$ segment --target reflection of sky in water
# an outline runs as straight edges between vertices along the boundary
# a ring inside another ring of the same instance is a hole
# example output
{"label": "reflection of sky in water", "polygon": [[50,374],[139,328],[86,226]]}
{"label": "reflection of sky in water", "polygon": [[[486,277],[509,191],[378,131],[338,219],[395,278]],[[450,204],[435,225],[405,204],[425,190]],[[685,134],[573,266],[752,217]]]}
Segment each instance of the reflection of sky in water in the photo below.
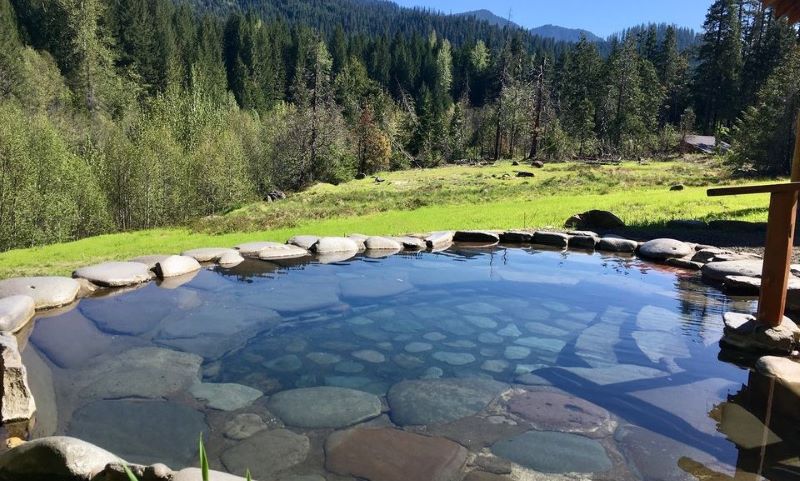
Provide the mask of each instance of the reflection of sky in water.
{"label": "reflection of sky in water", "polygon": [[[132,347],[156,346],[202,354],[206,382],[238,383],[270,393],[291,388],[329,385],[348,387],[382,395],[399,380],[432,377],[489,377],[505,382],[548,383],[604,407],[620,418],[711,454],[724,463],[735,464],[737,451],[718,431],[708,413],[747,382],[747,372],[717,360],[723,311],[753,309],[753,299],[734,300],[699,282],[695,274],[642,262],[634,258],[522,249],[481,250],[461,248],[437,254],[398,255],[387,259],[361,259],[329,264],[289,262],[282,265],[249,261],[235,269],[203,271],[189,283],[169,290],[150,285],[122,296],[84,300],[76,311],[39,323],[31,341],[67,378]],[[58,322],[75,324],[80,335],[59,335]],[[59,400],[76,398],[68,383],[58,384]],[[64,412],[81,407],[62,403]]]}

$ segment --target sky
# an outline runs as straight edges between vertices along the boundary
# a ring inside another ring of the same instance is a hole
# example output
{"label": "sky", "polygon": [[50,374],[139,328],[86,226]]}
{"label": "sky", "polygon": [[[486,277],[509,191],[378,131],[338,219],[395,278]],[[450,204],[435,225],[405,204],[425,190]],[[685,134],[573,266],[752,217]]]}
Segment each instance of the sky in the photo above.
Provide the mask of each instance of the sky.
{"label": "sky", "polygon": [[409,7],[418,6],[436,9],[448,14],[481,9],[487,9],[504,18],[508,18],[510,10],[513,21],[530,29],[547,23],[565,27],[586,29],[602,37],[610,35],[631,26],[649,22],[675,24],[700,30],[712,0],[393,0],[398,4]]}

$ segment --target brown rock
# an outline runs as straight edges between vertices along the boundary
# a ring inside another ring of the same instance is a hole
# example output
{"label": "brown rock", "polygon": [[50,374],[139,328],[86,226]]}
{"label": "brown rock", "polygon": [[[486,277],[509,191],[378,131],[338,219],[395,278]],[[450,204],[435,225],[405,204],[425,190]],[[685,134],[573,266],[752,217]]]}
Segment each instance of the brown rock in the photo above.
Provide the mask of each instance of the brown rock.
{"label": "brown rock", "polygon": [[508,409],[532,424],[535,429],[546,431],[556,431],[570,433],[595,434],[604,435],[613,431],[613,423],[608,412],[603,408],[582,399],[562,393],[547,391],[530,391],[516,395],[508,401]]}
{"label": "brown rock", "polygon": [[784,317],[780,325],[776,327],[768,327],[758,322],[755,317],[747,314],[729,312],[724,314],[724,334],[721,343],[735,348],[762,353],[776,353],[789,354],[794,350],[800,335],[800,328],[788,318]]}
{"label": "brown rock", "polygon": [[445,439],[426,437],[393,429],[381,428],[379,429],[356,429],[337,432],[331,435],[326,442],[326,469],[337,474],[362,478],[372,481],[456,481],[460,479],[466,462],[467,451],[461,446]]}
{"label": "brown rock", "polygon": [[506,423],[492,423],[485,418],[475,417],[467,417],[447,424],[428,426],[428,432],[433,435],[447,438],[473,450],[478,450],[489,446],[502,439],[512,437],[527,431],[529,427]]}

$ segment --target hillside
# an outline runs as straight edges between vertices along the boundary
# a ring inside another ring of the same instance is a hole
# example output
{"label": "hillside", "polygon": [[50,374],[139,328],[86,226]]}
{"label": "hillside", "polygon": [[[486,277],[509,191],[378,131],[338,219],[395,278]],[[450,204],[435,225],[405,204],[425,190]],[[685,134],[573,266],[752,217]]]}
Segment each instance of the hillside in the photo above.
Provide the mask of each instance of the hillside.
{"label": "hillside", "polygon": [[602,38],[587,30],[567,28],[550,24],[530,29],[533,34],[541,37],[550,38],[557,41],[561,41],[573,43],[579,42],[584,35],[590,42],[603,42]]}
{"label": "hillside", "polygon": [[471,17],[477,20],[487,22],[492,25],[500,27],[523,28],[514,22],[506,18],[501,17],[486,9],[480,9],[482,10],[471,11],[455,14],[453,16],[464,17]]}

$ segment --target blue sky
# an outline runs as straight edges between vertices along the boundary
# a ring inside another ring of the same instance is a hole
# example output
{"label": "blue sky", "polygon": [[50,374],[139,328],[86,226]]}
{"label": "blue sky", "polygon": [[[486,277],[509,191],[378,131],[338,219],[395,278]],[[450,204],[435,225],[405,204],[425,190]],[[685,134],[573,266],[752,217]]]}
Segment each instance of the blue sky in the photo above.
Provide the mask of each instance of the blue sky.
{"label": "blue sky", "polygon": [[706,12],[713,0],[467,0],[393,0],[403,6],[420,6],[432,8],[448,13],[456,13],[480,9],[487,9],[502,17],[507,18],[510,10],[514,22],[530,28],[546,24],[553,24],[573,28],[583,28],[604,37],[630,26],[652,22],[660,23],[665,22],[693,28],[699,30],[704,20]]}

